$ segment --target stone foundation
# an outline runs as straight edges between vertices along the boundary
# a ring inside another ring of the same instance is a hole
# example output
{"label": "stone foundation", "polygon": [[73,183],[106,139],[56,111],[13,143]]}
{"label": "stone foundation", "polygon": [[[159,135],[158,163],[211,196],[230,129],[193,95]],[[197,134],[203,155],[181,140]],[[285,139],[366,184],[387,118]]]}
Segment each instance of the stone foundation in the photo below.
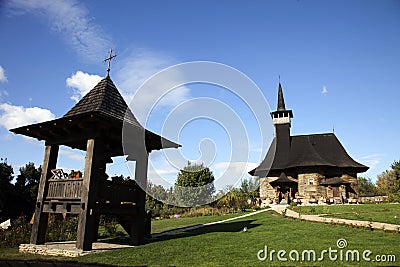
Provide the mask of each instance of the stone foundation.
{"label": "stone foundation", "polygon": [[92,253],[103,252],[112,249],[119,249],[121,248],[134,247],[129,245],[116,244],[97,242],[93,243],[93,249],[90,251],[86,251],[80,250],[76,248],[76,241],[67,241],[65,242],[50,242],[42,245],[28,244],[21,244],[19,247],[19,252],[24,253],[41,254],[39,255],[52,256],[75,257],[83,256]]}
{"label": "stone foundation", "polygon": [[[330,203],[328,204],[338,203],[342,201],[340,196],[346,196],[346,190],[345,186],[341,186],[336,189],[338,191],[336,196],[334,196],[333,187],[320,185],[326,178],[323,174],[309,172],[311,173],[306,173],[298,174],[297,178],[298,184],[298,191],[296,194],[296,199],[301,200],[301,203],[306,204],[315,204]],[[276,198],[276,193],[274,188],[270,184],[270,182],[275,180],[279,177],[266,177],[260,179],[260,197],[265,205],[273,203]],[[352,174],[343,174],[340,178],[351,183],[351,187],[358,193],[358,186],[357,177]],[[357,202],[358,195],[356,194],[348,192],[348,201]],[[293,177],[288,176],[289,179],[294,180]]]}
{"label": "stone foundation", "polygon": [[24,253],[38,254],[48,256],[57,256],[72,257],[76,257],[85,255],[91,252],[84,252],[81,250],[71,248],[76,246],[74,241],[70,249],[68,245],[69,244],[64,244],[64,248],[57,248],[53,246],[47,245],[21,244],[19,247],[19,252]]}

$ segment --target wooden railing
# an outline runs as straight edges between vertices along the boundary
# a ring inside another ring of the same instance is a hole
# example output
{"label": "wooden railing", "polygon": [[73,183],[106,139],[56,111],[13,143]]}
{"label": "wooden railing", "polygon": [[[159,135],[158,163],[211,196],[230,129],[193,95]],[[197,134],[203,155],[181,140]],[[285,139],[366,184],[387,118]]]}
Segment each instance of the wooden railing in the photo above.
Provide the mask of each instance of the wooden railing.
{"label": "wooden railing", "polygon": [[79,179],[50,179],[49,181],[49,185],[48,190],[47,199],[70,199],[79,200],[81,197],[83,179],[81,178],[77,178]]}

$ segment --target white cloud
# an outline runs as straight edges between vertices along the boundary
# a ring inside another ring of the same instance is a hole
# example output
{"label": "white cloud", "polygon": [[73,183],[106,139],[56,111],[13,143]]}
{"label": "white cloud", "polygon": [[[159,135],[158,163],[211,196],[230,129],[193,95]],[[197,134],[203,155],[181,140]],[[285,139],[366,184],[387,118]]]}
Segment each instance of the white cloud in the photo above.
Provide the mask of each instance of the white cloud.
{"label": "white cloud", "polygon": [[60,154],[65,156],[70,159],[81,162],[84,162],[85,158],[85,155],[81,153],[83,153],[84,152],[73,151],[73,150],[66,147],[62,147],[64,148],[60,149]]}
{"label": "white cloud", "polygon": [[86,59],[98,62],[100,57],[105,55],[106,51],[112,47],[111,38],[106,35],[99,26],[93,23],[93,18],[89,16],[87,9],[79,2],[75,0],[67,1],[30,0],[11,0],[8,4],[14,12],[14,14],[29,13],[33,13],[42,17],[46,17],[50,22],[52,29],[62,34],[66,42],[69,43],[78,54],[80,56]]}
{"label": "white cloud", "polygon": [[7,82],[7,78],[5,74],[5,72],[2,66],[0,64],[0,82]]}
{"label": "white cloud", "polygon": [[324,95],[326,95],[328,92],[327,87],[324,85],[322,89],[322,92],[320,92]]}
{"label": "white cloud", "polygon": [[[157,107],[173,107],[185,101],[189,96],[189,89],[183,86],[163,96],[164,92],[169,85],[177,83],[175,82],[183,79],[179,73],[170,76],[166,79],[159,80],[150,90],[136,94],[141,85],[152,76],[165,68],[175,64],[173,59],[160,53],[141,50],[125,57],[126,58],[116,64],[122,67],[113,69],[112,73],[115,77],[114,81],[124,99],[131,108],[138,120],[144,125],[146,117],[154,104],[157,104]],[[71,99],[77,101],[94,87],[102,78],[100,76],[82,72],[78,71],[70,77],[66,79],[67,86],[74,89]],[[131,106],[131,100],[135,94],[134,102]]]}
{"label": "white cloud", "polygon": [[364,164],[369,167],[370,167],[370,170],[374,168],[381,162],[383,155],[384,154],[380,154],[376,153],[377,154],[373,154],[361,157],[360,160],[360,162]]}
{"label": "white cloud", "polygon": [[5,96],[8,96],[8,92],[5,90],[0,90],[0,101],[2,101]]}
{"label": "white cloud", "polygon": [[71,95],[71,99],[77,102],[92,89],[92,88],[103,78],[97,75],[93,75],[79,71],[78,71],[70,77],[66,79],[66,82],[67,86],[73,88],[74,92],[72,97]]}
{"label": "white cloud", "polygon": [[20,106],[16,106],[6,103],[2,103],[4,104],[0,104],[0,111],[3,111],[0,114],[0,126],[3,126],[9,130],[10,129],[30,124],[37,123],[45,121],[54,119],[55,115],[49,110],[37,107],[27,108]]}

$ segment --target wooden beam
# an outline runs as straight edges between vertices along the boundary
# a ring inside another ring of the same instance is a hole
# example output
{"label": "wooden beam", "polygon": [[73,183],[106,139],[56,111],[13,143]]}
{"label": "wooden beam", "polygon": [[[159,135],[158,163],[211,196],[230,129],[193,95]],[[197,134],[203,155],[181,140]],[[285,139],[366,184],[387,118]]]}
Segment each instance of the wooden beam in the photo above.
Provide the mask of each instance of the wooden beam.
{"label": "wooden beam", "polygon": [[133,215],[135,218],[132,223],[129,235],[130,235],[132,244],[135,245],[139,245],[144,243],[145,233],[145,229],[146,215],[145,208],[146,194],[145,190],[147,186],[148,157],[147,151],[144,150],[137,153],[141,156],[136,159],[135,179],[139,187],[136,193],[137,195],[137,201],[136,206],[138,212],[136,216]]}
{"label": "wooden beam", "polygon": [[48,180],[52,175],[51,170],[56,168],[57,161],[59,148],[58,146],[46,146],[45,151],[44,160],[42,166],[42,171],[40,180],[38,188],[38,192],[37,199],[35,207],[34,222],[32,228],[31,236],[30,241],[31,244],[45,244],[45,237],[48,221],[48,213],[43,213],[43,203],[47,195],[48,185]]}
{"label": "wooden beam", "polygon": [[82,210],[79,216],[76,247],[85,251],[91,250],[93,241],[95,238],[93,228],[96,227],[96,217],[94,213],[96,190],[97,192],[97,182],[95,178],[100,176],[105,170],[105,164],[102,159],[104,157],[103,152],[103,144],[101,139],[88,139],[87,145],[83,183],[81,199],[82,205]]}

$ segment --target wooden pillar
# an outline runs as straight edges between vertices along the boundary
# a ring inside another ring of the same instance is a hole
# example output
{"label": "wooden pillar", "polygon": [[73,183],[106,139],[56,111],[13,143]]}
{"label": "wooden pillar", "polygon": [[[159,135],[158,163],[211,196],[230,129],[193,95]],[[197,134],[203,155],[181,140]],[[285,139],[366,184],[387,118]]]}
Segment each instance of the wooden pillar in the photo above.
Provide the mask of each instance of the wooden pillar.
{"label": "wooden pillar", "polygon": [[51,170],[56,168],[57,160],[58,156],[59,146],[53,145],[46,145],[45,150],[44,160],[42,166],[42,171],[38,189],[37,202],[36,200],[34,219],[31,235],[30,242],[32,244],[45,244],[45,239],[46,231],[48,223],[48,213],[43,213],[43,203],[47,195],[48,187],[48,179],[52,176]]}
{"label": "wooden pillar", "polygon": [[145,233],[145,224],[147,215],[145,209],[146,194],[145,190],[147,187],[147,181],[148,159],[148,155],[145,150],[136,160],[135,177],[136,182],[140,187],[137,193],[137,206],[138,212],[136,217],[131,226],[130,236],[133,245],[139,245],[144,243]]}
{"label": "wooden pillar", "polygon": [[95,202],[97,182],[96,179],[104,169],[104,163],[101,159],[103,158],[102,143],[100,139],[89,139],[87,142],[87,146],[85,162],[81,201],[82,209],[79,215],[77,234],[76,248],[88,251],[92,249],[92,244],[95,238],[94,228],[96,227],[96,217],[93,210]]}
{"label": "wooden pillar", "polygon": [[100,214],[96,213],[92,216],[94,216],[94,220],[93,233],[93,242],[97,241],[98,239],[98,233],[100,221]]}

